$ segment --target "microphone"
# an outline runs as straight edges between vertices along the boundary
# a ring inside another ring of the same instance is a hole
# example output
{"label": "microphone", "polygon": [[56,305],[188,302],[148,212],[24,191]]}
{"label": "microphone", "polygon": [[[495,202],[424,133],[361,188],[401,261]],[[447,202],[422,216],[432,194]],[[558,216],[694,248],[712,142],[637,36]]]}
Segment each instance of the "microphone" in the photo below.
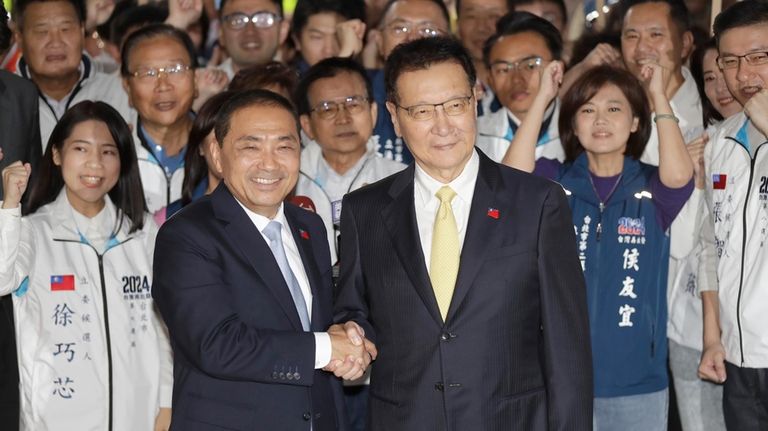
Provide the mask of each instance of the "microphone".
{"label": "microphone", "polygon": [[311,198],[303,195],[297,195],[290,197],[289,202],[306,210],[316,213],[316,207],[314,203]]}

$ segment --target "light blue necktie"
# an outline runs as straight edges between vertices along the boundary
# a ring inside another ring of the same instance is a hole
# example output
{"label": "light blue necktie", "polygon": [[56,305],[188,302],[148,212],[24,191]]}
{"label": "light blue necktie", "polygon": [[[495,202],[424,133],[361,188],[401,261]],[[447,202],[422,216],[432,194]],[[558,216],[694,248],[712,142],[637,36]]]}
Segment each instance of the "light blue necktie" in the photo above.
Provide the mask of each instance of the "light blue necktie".
{"label": "light blue necktie", "polygon": [[304,331],[309,331],[310,326],[308,312],[305,300],[303,294],[296,278],[289,265],[283,244],[281,234],[282,223],[273,220],[269,222],[263,233],[269,240],[269,246],[279,266],[283,276],[288,286],[300,319]]}

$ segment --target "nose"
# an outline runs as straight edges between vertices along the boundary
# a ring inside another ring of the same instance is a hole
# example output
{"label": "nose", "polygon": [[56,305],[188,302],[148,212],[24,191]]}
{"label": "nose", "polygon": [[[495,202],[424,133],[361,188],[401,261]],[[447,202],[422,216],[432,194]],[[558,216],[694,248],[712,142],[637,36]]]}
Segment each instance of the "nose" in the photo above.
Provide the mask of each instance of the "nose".
{"label": "nose", "polygon": [[453,126],[450,120],[444,110],[442,106],[437,106],[435,109],[434,116],[432,120],[433,122],[432,132],[439,136],[446,136],[450,134],[453,130]]}
{"label": "nose", "polygon": [[746,62],[745,58],[739,58],[738,61],[739,61],[736,73],[736,77],[739,82],[748,82],[752,75],[752,71],[750,66]]}
{"label": "nose", "polygon": [[97,150],[89,152],[86,162],[87,167],[92,168],[98,168],[102,167],[103,163],[103,156],[101,151],[97,149]]}
{"label": "nose", "polygon": [[335,117],[336,124],[345,124],[351,121],[352,116],[345,104],[338,104],[338,110]]}
{"label": "nose", "polygon": [[157,76],[155,79],[155,91],[164,91],[172,87],[169,81],[169,75],[164,71],[159,71]]}
{"label": "nose", "polygon": [[261,151],[261,157],[259,160],[258,167],[263,170],[267,171],[271,171],[277,168],[277,161],[275,151],[277,151],[277,145],[275,148],[271,148]]}

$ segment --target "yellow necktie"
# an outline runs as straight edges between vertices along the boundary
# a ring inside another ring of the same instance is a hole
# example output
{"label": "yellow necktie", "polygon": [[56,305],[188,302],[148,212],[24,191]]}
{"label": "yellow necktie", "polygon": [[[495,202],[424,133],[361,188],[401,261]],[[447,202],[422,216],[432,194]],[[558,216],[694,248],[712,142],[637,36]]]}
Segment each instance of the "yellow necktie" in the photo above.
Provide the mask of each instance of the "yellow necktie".
{"label": "yellow necktie", "polygon": [[440,201],[440,206],[436,215],[433,231],[430,267],[430,277],[435,296],[444,321],[450,305],[456,282],[459,266],[460,255],[459,250],[459,241],[456,221],[450,203],[457,193],[448,186],[443,186],[437,191],[436,196]]}

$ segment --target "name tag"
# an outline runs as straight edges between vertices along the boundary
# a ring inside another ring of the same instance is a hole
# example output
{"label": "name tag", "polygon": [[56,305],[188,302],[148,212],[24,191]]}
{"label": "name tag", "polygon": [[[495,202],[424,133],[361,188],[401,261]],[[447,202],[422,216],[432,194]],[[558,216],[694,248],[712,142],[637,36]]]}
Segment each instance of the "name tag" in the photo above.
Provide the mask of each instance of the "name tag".
{"label": "name tag", "polygon": [[334,225],[339,225],[340,223],[341,212],[342,204],[342,200],[338,200],[331,203],[332,207],[332,221]]}

